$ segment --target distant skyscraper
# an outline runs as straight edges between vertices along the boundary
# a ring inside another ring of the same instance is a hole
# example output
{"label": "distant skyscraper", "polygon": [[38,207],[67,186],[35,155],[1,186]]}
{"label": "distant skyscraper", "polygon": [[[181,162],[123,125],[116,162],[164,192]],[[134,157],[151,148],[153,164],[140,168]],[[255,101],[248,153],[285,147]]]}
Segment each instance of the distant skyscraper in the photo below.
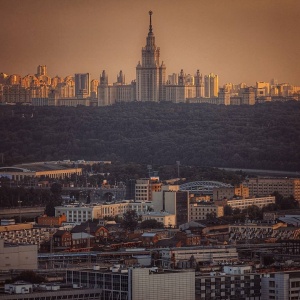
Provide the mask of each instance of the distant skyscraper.
{"label": "distant skyscraper", "polygon": [[209,97],[207,98],[214,97],[218,97],[218,75],[216,75],[212,73],[208,74],[210,75],[205,75],[204,79],[205,91],[205,97]]}
{"label": "distant skyscraper", "polygon": [[201,75],[199,70],[197,70],[197,71],[194,78],[195,78],[196,93],[196,97],[198,98],[200,97],[204,97],[204,86],[202,74]]}
{"label": "distant skyscraper", "polygon": [[46,65],[39,65],[37,68],[37,74],[35,75],[39,76],[43,75],[47,75],[47,69]]}
{"label": "distant skyscraper", "polygon": [[173,85],[177,85],[178,83],[178,74],[176,73],[174,73],[168,76],[168,80],[167,84]]}
{"label": "distant skyscraper", "polygon": [[123,85],[124,83],[125,85],[125,76],[122,71],[121,69],[119,73],[117,76],[117,84]]}
{"label": "distant skyscraper", "polygon": [[79,73],[75,74],[75,97],[80,98],[86,98],[90,96],[90,74],[88,73]]}
{"label": "distant skyscraper", "polygon": [[104,85],[108,85],[108,75],[107,75],[105,70],[103,70],[101,75],[100,76],[100,80],[99,84],[102,86]]}
{"label": "distant skyscraper", "polygon": [[149,11],[150,21],[149,30],[148,35],[146,39],[146,46],[142,48],[142,63],[139,62],[136,68],[136,95],[137,101],[152,101],[157,102],[165,99],[163,85],[165,85],[165,76],[166,68],[163,61],[161,65],[159,61],[160,53],[160,49],[155,44],[155,38],[154,34],[152,30],[152,25],[151,21],[152,11]]}
{"label": "distant skyscraper", "polygon": [[91,79],[91,96],[93,99],[97,99],[98,97],[98,92],[99,80],[97,80],[93,79],[92,81]]}

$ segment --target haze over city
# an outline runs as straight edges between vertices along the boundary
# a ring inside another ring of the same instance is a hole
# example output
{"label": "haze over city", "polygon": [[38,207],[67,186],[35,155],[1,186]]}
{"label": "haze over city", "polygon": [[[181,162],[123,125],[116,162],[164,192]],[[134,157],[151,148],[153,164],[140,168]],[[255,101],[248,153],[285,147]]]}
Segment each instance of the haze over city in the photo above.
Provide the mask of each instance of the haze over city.
{"label": "haze over city", "polygon": [[198,68],[203,75],[212,72],[219,75],[219,84],[244,82],[250,85],[258,81],[268,81],[272,78],[295,85],[299,84],[300,66],[297,62],[300,45],[297,37],[300,26],[300,2],[296,0],[281,1],[277,0],[213,1],[196,0],[180,1],[139,1],[135,0],[121,1],[68,0],[38,1],[34,0],[20,1],[1,1],[0,15],[3,25],[0,29],[1,51],[0,55],[1,67],[0,71],[9,74],[17,73],[23,76],[29,73],[35,73],[37,64],[47,65],[50,76],[64,76],[82,72],[89,72],[92,78],[97,79],[104,68],[108,74],[110,83],[114,81],[117,74],[120,70],[124,71],[127,83],[136,78],[136,66],[141,57],[141,47],[145,45],[145,37],[148,31],[148,10],[153,10],[153,31],[156,37],[156,43],[161,49],[160,58],[167,66],[167,74],[179,73],[182,68],[187,73],[194,74]]}

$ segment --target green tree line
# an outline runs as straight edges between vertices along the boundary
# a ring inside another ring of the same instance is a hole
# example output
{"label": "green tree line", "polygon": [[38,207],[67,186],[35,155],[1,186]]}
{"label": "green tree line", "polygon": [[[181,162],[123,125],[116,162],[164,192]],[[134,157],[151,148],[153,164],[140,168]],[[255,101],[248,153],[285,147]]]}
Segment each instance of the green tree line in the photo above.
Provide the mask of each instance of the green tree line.
{"label": "green tree line", "polygon": [[284,103],[269,103],[250,106],[221,106],[205,104],[140,103],[121,104],[105,107],[46,107],[0,106],[0,164],[9,165],[24,162],[70,159],[101,160],[107,160],[161,165],[172,164],[176,161],[180,161],[183,165],[193,165],[215,167],[224,167],[270,169],[296,171],[300,171],[300,103],[293,101]]}

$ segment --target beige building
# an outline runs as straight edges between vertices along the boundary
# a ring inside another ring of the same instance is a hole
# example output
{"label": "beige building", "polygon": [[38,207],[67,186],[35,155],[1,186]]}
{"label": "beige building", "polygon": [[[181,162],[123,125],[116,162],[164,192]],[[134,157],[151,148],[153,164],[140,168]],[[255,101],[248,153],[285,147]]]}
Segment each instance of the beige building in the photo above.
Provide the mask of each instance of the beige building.
{"label": "beige building", "polygon": [[222,217],[224,214],[224,208],[223,206],[214,204],[215,203],[200,201],[202,202],[195,202],[190,204],[190,208],[189,217],[190,215],[189,221],[205,220],[207,219],[207,215],[213,215],[216,217]]}
{"label": "beige building", "polygon": [[274,196],[270,196],[268,197],[253,198],[243,199],[235,199],[229,200],[227,201],[227,205],[230,205],[234,210],[234,208],[238,208],[242,210],[245,209],[250,206],[254,205],[259,207],[260,208],[261,208],[269,204],[274,204],[275,202],[275,198]]}
{"label": "beige building", "polygon": [[230,94],[229,90],[228,90],[225,88],[220,88],[219,91],[218,96],[219,100],[219,104],[228,105],[230,105]]}
{"label": "beige building", "polygon": [[175,214],[171,214],[167,212],[149,212],[145,213],[141,213],[142,221],[149,220],[155,220],[164,224],[165,227],[175,227],[176,225],[176,216]]}
{"label": "beige building", "polygon": [[165,211],[172,214],[176,214],[176,226],[183,224],[188,222],[190,215],[189,216],[190,211],[189,209],[190,199],[190,195],[188,191],[179,191],[179,186],[175,185],[176,186],[164,186],[161,191],[153,192],[153,205],[154,211]]}
{"label": "beige building", "polygon": [[226,199],[232,199],[235,195],[244,199],[249,197],[249,189],[248,187],[241,184],[242,185],[240,185],[233,187],[217,187],[213,188],[213,201]]}
{"label": "beige building", "polygon": [[161,191],[162,182],[161,184],[158,179],[159,178],[152,178],[154,179],[148,178],[144,178],[146,179],[139,179],[136,181],[135,188],[135,201],[139,202],[142,201],[152,201],[152,193],[155,192]]}
{"label": "beige building", "polygon": [[293,196],[298,201],[300,201],[300,178],[251,178],[246,181],[243,184],[249,188],[249,193],[251,197],[256,195],[259,196],[265,196],[270,195],[275,192],[279,193],[285,197]]}
{"label": "beige building", "polygon": [[152,11],[149,12],[150,20],[149,29],[148,34],[146,40],[146,46],[142,48],[142,61],[137,64],[136,71],[136,101],[152,101],[156,102],[161,101],[165,99],[163,85],[165,85],[166,79],[166,66],[162,61],[160,64],[160,48],[156,46],[155,41],[155,37],[153,32],[152,23]]}
{"label": "beige building", "polygon": [[5,271],[3,270],[20,269],[28,269],[35,270],[38,268],[37,255],[37,245],[8,245],[4,244],[4,240],[0,238],[0,270]]}
{"label": "beige building", "polygon": [[182,86],[178,85],[165,85],[165,89],[166,101],[170,101],[174,103],[184,103],[190,98],[195,98],[196,94],[196,88],[195,86],[185,85]]}
{"label": "beige building", "polygon": [[234,195],[234,187],[214,187],[213,190],[213,201],[227,199],[232,199]]}
{"label": "beige building", "polygon": [[240,89],[239,94],[239,95],[241,98],[241,105],[254,105],[255,103],[255,92],[254,88],[250,87],[248,87]]}
{"label": "beige building", "polygon": [[249,198],[249,188],[241,184],[239,186],[235,186],[234,188],[234,192],[235,196],[241,197],[244,198]]}
{"label": "beige building", "polygon": [[216,75],[212,73],[208,74],[210,75],[206,75],[205,74],[204,79],[205,97],[210,98],[214,97],[218,97],[218,89],[219,91],[218,82],[218,75]]}
{"label": "beige building", "polygon": [[95,289],[100,289],[101,294],[97,295],[97,299],[105,299],[150,300],[183,300],[195,300],[195,274],[194,270],[163,270],[156,267],[150,268],[124,268],[119,265],[115,265],[108,270],[97,266],[92,269],[71,269],[67,270],[66,281],[69,284],[75,284],[78,286],[84,286]]}
{"label": "beige building", "polygon": [[125,83],[125,76],[121,70],[117,76],[117,81],[113,84],[108,84],[108,76],[104,69],[101,74],[98,89],[98,106],[103,106],[112,105],[119,102],[130,102],[135,100],[135,82],[128,84]]}
{"label": "beige building", "polygon": [[266,82],[263,82],[259,81],[261,82],[256,82],[256,95],[257,97],[264,96],[269,96],[270,94],[270,83]]}
{"label": "beige building", "polygon": [[30,103],[31,101],[31,93],[30,88],[22,87],[22,86],[18,84],[10,86],[11,85],[5,85],[3,86],[2,97],[2,102],[7,103]]}
{"label": "beige building", "polygon": [[165,300],[169,299],[176,300],[195,300],[195,272],[191,270],[185,271],[181,271],[167,270],[160,272],[154,268],[154,272],[146,268],[135,268],[131,270],[132,282],[132,300]]}
{"label": "beige building", "polygon": [[77,223],[85,222],[89,220],[97,219],[101,218],[101,206],[99,205],[94,206],[92,205],[67,205],[63,206],[59,206],[55,207],[55,217],[58,217],[64,214],[66,217],[66,222],[79,222]]}
{"label": "beige building", "polygon": [[151,209],[152,209],[152,202],[142,202],[122,201],[124,202],[117,203],[93,205],[71,205],[59,206],[55,207],[55,216],[58,217],[64,214],[66,215],[66,222],[83,222],[94,219],[101,219],[107,217],[113,217],[118,216],[122,217],[125,212],[129,210],[136,210],[137,214],[141,214],[145,213]]}
{"label": "beige building", "polygon": [[135,210],[139,215],[148,211],[152,209],[153,206],[151,202],[147,201],[148,202],[140,202],[124,201],[119,203],[105,204],[101,205],[101,218],[103,218],[109,216],[118,216],[122,217],[122,216],[126,211],[131,210]]}

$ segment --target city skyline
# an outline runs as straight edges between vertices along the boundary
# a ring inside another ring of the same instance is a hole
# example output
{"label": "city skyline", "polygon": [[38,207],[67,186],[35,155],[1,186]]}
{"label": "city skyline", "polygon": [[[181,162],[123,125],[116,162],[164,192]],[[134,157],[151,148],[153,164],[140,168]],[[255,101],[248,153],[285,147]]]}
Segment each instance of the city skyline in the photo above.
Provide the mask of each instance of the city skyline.
{"label": "city skyline", "polygon": [[258,81],[268,81],[274,77],[280,82],[285,82],[295,85],[299,84],[300,66],[296,64],[299,51],[299,43],[296,39],[299,20],[300,2],[292,0],[286,1],[284,7],[281,1],[225,1],[201,1],[190,0],[183,3],[165,0],[163,4],[157,1],[109,1],[63,1],[39,2],[35,0],[20,1],[16,0],[8,2],[1,0],[1,18],[6,26],[0,28],[2,49],[0,59],[2,67],[0,71],[9,74],[34,74],[37,65],[47,65],[50,77],[73,75],[77,73],[91,73],[91,78],[98,79],[102,70],[106,70],[109,82],[114,82],[117,74],[121,69],[125,75],[127,83],[136,78],[136,66],[140,58],[140,49],[145,43],[145,35],[148,30],[148,10],[153,10],[153,31],[161,50],[161,56],[168,69],[167,74],[179,73],[182,68],[185,73],[194,75],[198,68],[202,74],[214,73],[219,75],[221,85],[228,82],[236,83],[245,82],[250,85]]}

